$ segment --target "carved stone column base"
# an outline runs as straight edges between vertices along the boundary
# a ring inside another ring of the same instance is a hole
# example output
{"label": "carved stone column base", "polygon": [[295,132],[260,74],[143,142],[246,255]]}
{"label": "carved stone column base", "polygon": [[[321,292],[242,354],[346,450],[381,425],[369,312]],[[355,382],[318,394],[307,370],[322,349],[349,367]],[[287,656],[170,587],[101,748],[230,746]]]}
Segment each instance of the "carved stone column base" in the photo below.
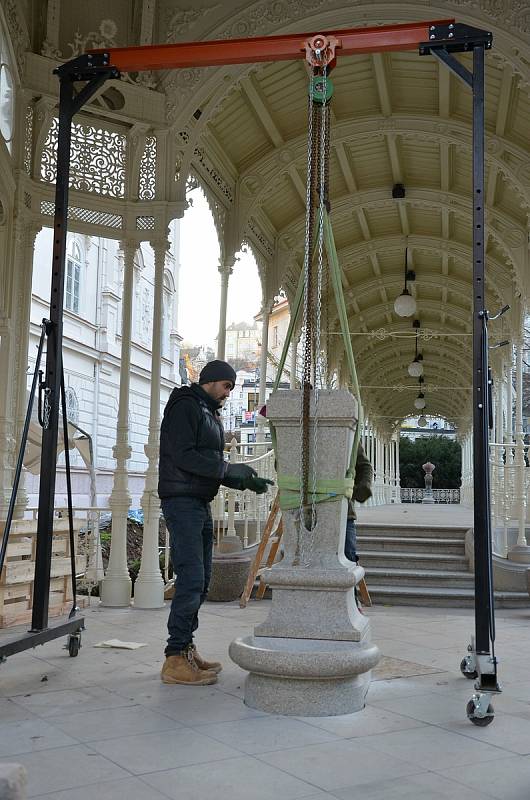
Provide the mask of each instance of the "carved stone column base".
{"label": "carved stone column base", "polygon": [[530,564],[530,547],[522,545],[515,545],[508,553],[507,557],[509,561],[526,564]]}
{"label": "carved stone column base", "polygon": [[101,583],[100,597],[102,605],[112,607],[128,607],[130,604],[132,583],[129,576],[115,576],[107,574]]}
{"label": "carved stone column base", "polygon": [[232,641],[229,650],[230,657],[243,668],[249,671],[245,684],[245,702],[248,706],[270,713],[300,716],[324,716],[352,713],[363,709],[370,681],[370,670],[378,663],[380,656],[378,648],[368,640],[359,642],[329,640],[301,639],[251,636]]}

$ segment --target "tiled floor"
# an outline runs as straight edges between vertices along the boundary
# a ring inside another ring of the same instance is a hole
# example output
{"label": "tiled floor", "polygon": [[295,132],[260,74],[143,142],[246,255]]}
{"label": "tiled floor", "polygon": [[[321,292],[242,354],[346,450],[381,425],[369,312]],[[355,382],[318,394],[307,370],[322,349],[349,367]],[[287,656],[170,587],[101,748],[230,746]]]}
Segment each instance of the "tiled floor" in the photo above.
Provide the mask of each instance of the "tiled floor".
{"label": "tiled floor", "polygon": [[[159,680],[167,609],[148,611],[93,608],[86,613],[86,629],[79,658],[71,659],[58,639],[34,651],[12,656],[0,669],[0,759],[25,764],[29,777],[28,796],[58,800],[156,800],[167,798],[194,800],[314,800],[330,798],[345,800],[486,800],[528,800],[530,796],[530,673],[527,660],[530,650],[530,609],[502,610],[497,615],[499,671],[505,692],[495,699],[495,721],[487,728],[474,727],[464,715],[473,684],[461,676],[458,668],[474,626],[471,611],[380,607],[369,610],[373,636],[384,655],[438,670],[427,674],[419,667],[406,677],[372,681],[365,710],[353,715],[322,718],[290,718],[260,714],[242,703],[244,675],[227,657],[228,642],[249,630],[267,614],[269,602],[262,600],[241,611],[237,604],[205,604],[198,643],[206,657],[221,658],[226,666],[217,685],[197,688],[163,686]],[[93,644],[107,638],[144,642],[149,646],[133,651],[98,649]]]}

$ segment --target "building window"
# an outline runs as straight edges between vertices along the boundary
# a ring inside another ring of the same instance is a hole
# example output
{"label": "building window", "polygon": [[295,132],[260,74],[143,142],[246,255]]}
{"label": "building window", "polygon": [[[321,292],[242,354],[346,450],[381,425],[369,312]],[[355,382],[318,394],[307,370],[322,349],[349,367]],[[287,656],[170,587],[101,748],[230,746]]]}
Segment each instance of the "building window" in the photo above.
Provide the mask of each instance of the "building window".
{"label": "building window", "polygon": [[276,348],[278,347],[279,343],[278,330],[278,326],[274,326],[273,331],[273,347]]}
{"label": "building window", "polygon": [[69,310],[77,314],[79,314],[81,273],[81,266],[79,249],[76,244],[72,249],[72,253],[67,258],[67,262],[65,288],[65,307]]}

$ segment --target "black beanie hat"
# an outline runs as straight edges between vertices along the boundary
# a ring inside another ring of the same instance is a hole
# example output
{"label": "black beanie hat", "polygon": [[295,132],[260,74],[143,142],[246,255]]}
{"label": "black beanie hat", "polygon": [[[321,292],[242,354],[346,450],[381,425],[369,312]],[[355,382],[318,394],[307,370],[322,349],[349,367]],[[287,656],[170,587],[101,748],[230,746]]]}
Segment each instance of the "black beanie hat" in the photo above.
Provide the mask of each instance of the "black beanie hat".
{"label": "black beanie hat", "polygon": [[235,385],[236,379],[236,373],[232,367],[227,362],[220,360],[213,360],[205,365],[199,376],[199,384],[203,384],[211,382],[228,380],[232,383],[232,389]]}

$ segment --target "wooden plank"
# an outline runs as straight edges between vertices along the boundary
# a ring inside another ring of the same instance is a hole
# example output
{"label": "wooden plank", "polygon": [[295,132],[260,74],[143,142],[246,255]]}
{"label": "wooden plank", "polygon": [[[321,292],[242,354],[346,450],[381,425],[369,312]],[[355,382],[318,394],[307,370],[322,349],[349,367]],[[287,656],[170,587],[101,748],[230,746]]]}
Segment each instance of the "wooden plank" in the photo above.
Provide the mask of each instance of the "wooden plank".
{"label": "wooden plank", "polygon": [[268,542],[276,520],[276,517],[280,510],[279,505],[279,495],[277,494],[274,500],[265,525],[261,540],[258,546],[254,560],[250,568],[245,586],[240,598],[239,604],[241,608],[246,607],[251,594],[254,583],[262,562]]}
{"label": "wooden plank", "polygon": [[[275,535],[270,548],[265,568],[266,570],[274,564],[276,556],[283,533],[283,519],[281,519],[276,530]],[[256,595],[256,599],[262,599],[265,593],[267,587],[267,583],[260,571],[260,580]]]}
{"label": "wooden plank", "polygon": [[[35,565],[35,561],[25,560],[5,563],[0,580],[0,584],[8,585],[14,583],[25,583],[34,579]],[[70,557],[52,557],[50,577],[61,577],[65,575],[69,575],[71,570]],[[76,556],[76,572],[80,572],[84,569],[85,563],[85,556]]]}
{"label": "wooden plank", "polygon": [[372,603],[364,576],[357,585],[358,590],[360,599],[363,605],[367,607],[371,607]]}

